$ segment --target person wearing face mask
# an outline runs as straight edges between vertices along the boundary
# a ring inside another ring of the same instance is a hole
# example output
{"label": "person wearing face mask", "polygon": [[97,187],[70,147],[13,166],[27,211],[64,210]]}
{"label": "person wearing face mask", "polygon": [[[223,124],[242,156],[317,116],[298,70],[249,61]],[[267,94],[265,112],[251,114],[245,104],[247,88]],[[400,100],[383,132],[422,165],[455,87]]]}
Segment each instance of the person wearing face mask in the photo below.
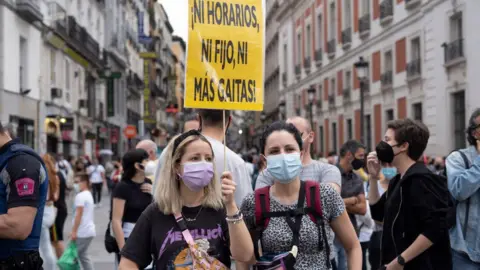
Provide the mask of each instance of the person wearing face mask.
{"label": "person wearing face mask", "polygon": [[145,166],[145,173],[146,177],[152,181],[153,184],[154,180],[154,176],[156,169],[158,165],[157,151],[157,147],[156,143],[151,140],[141,140],[136,146],[137,149],[141,149],[145,150],[148,154],[149,155],[147,164]]}
{"label": "person wearing face mask", "polygon": [[[383,223],[382,248],[381,265],[387,269],[442,270],[452,269],[452,260],[448,230],[453,226],[451,218],[453,208],[451,202],[446,179],[433,173],[422,163],[416,162],[423,153],[428,143],[429,135],[428,128],[420,122],[409,119],[401,119],[387,123],[387,130],[383,140],[376,147],[376,151],[369,154],[367,160],[368,171],[370,175],[369,202],[373,219]],[[381,196],[378,185],[378,181],[382,164],[391,164],[397,169],[398,173],[389,183],[388,191]]]}
{"label": "person wearing face mask", "polygon": [[[365,146],[358,141],[354,140],[350,140],[345,142],[340,149],[340,156],[337,166],[341,173],[342,178],[341,193],[350,220],[358,235],[359,233],[359,228],[355,215],[365,215],[367,211],[367,207],[363,182],[362,178],[355,172],[363,168],[364,167],[365,153]],[[343,270],[347,269],[346,262],[345,252],[340,242],[336,238],[335,244],[337,259],[338,269]]]}
{"label": "person wearing face mask", "polygon": [[[257,249],[256,256],[250,262],[258,266],[269,258],[272,264],[276,262],[273,258],[290,252],[295,258],[294,263],[291,259],[287,261],[294,264],[293,268],[284,267],[268,269],[295,269],[299,270],[322,269],[336,269],[333,250],[333,233],[338,236],[346,251],[350,270],[360,270],[362,266],[361,247],[346,211],[340,195],[331,185],[312,181],[301,181],[300,174],[302,167],[303,143],[301,134],[294,125],[280,121],[269,125],[263,133],[260,146],[262,157],[266,162],[267,170],[274,180],[273,185],[258,189],[244,199],[241,209],[248,228],[258,239],[254,239],[256,246],[259,239],[262,247]],[[237,270],[249,269],[249,265],[239,264]],[[305,209],[306,205],[317,210],[313,213]],[[268,216],[268,223],[263,222]],[[261,198],[269,197],[262,202]],[[318,213],[319,205],[322,210]],[[306,185],[310,186],[307,190]]]}
{"label": "person wearing face mask", "polygon": [[[120,251],[125,244],[126,239],[128,239],[137,221],[142,213],[152,201],[152,196],[151,192],[152,182],[145,176],[145,167],[148,161],[149,155],[144,149],[135,149],[129,151],[123,156],[122,161],[123,173],[120,181],[116,186],[113,192],[112,197],[111,227],[119,249]],[[118,263],[120,260],[120,255],[116,253]]]}
{"label": "person wearing face mask", "polygon": [[[243,215],[237,207],[234,197],[236,190],[236,184],[231,172],[224,172],[221,177],[221,181],[216,181],[213,149],[208,139],[195,130],[191,130],[175,138],[170,146],[165,149],[165,160],[160,173],[158,187],[155,191],[155,203],[151,204],[142,214],[121,253],[122,257],[119,270],[142,269],[152,261],[157,269],[212,269],[225,270],[230,268],[231,257],[238,262],[249,260],[253,254],[253,244],[248,231],[243,220]],[[198,266],[202,260],[205,264]]]}

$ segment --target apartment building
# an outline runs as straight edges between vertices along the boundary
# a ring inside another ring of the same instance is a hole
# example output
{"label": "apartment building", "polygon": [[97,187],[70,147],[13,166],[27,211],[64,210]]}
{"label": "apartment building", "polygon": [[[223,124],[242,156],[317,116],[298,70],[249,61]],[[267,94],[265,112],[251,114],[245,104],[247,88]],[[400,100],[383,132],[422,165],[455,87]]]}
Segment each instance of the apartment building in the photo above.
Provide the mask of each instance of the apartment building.
{"label": "apartment building", "polygon": [[[479,59],[480,53],[474,47],[480,40],[473,30],[477,14],[480,10],[480,2],[463,0],[316,0],[302,1],[284,0],[280,5],[277,18],[280,24],[278,56],[281,76],[280,90],[286,101],[286,116],[302,115],[308,118],[311,105],[313,110],[313,120],[316,137],[315,152],[323,154],[338,150],[344,141],[353,138],[358,139],[362,138],[360,103],[360,81],[355,65],[361,56],[369,65],[367,75],[364,79],[364,143],[371,149],[382,139],[388,120],[409,117],[422,121],[429,127],[431,135],[426,154],[445,155],[453,149],[465,146],[465,130],[468,116],[476,107],[480,107],[480,94],[474,89],[480,79],[473,74],[479,64],[469,59]],[[310,100],[307,93],[310,88],[315,89],[315,93]]]}

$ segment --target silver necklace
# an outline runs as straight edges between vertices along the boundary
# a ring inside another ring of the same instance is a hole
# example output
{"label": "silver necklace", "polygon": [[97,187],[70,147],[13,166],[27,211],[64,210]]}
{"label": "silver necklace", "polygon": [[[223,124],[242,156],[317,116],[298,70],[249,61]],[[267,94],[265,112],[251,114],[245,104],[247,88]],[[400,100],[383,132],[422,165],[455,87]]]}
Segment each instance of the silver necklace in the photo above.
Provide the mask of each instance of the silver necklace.
{"label": "silver necklace", "polygon": [[186,218],[184,214],[182,213],[183,218],[188,222],[192,222],[196,221],[196,220],[198,217],[203,208],[203,206],[201,206],[201,207],[194,218]]}

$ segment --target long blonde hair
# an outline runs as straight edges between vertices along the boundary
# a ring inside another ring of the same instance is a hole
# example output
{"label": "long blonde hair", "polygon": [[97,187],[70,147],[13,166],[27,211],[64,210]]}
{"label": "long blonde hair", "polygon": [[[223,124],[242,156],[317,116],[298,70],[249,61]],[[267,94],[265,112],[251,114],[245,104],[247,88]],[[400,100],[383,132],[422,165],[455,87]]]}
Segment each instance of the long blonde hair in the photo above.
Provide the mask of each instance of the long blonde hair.
{"label": "long blonde hair", "polygon": [[[161,212],[168,214],[180,213],[183,206],[183,202],[180,193],[180,181],[177,175],[176,168],[184,154],[187,146],[194,141],[201,140],[207,143],[211,149],[211,145],[205,137],[196,135],[191,135],[183,140],[178,146],[173,154],[173,143],[177,137],[172,139],[164,151],[166,151],[164,163],[158,176],[155,180],[158,184],[154,192],[154,198]],[[202,203],[203,206],[215,209],[221,209],[223,206],[220,185],[217,180],[215,170],[215,162],[212,160],[214,168],[214,173],[211,181],[205,188],[205,196]]]}

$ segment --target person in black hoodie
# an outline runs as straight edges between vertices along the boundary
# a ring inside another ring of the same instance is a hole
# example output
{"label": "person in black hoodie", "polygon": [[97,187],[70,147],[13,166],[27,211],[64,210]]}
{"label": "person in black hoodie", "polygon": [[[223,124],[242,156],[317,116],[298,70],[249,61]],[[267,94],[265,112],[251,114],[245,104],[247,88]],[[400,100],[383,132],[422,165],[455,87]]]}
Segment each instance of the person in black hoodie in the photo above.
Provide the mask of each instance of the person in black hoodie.
{"label": "person in black hoodie", "polygon": [[[429,132],[427,127],[421,123],[410,119],[393,120],[388,123],[384,139],[376,146],[376,151],[369,154],[367,160],[367,165],[369,173],[369,200],[372,218],[384,224],[384,233],[382,237],[382,248],[381,265],[384,265],[383,269],[394,270],[400,269],[411,270],[443,270],[452,269],[452,260],[448,230],[453,225],[448,217],[454,209],[451,202],[446,179],[441,176],[433,174],[424,164],[416,162],[423,153],[427,145],[429,137]],[[388,189],[380,198],[378,190],[379,175],[382,164],[391,164],[397,168],[399,174],[390,181]]]}

